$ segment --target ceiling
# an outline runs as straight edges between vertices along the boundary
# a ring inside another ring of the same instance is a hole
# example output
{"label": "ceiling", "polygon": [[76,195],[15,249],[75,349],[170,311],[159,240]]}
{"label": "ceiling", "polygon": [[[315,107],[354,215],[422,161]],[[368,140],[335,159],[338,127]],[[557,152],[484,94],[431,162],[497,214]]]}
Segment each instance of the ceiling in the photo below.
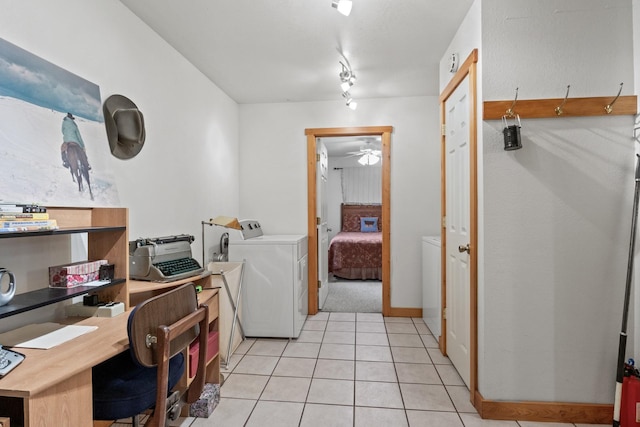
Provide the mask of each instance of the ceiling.
{"label": "ceiling", "polygon": [[439,63],[473,0],[353,0],[353,10],[347,18],[331,7],[331,0],[119,0],[172,46],[237,103],[268,103],[342,100],[339,77],[341,52],[345,55],[358,79],[350,91],[354,99],[438,95]]}
{"label": "ceiling", "polygon": [[329,157],[350,157],[354,152],[358,152],[362,149],[382,150],[381,136],[361,136],[359,137],[329,137],[317,138],[325,144]]}

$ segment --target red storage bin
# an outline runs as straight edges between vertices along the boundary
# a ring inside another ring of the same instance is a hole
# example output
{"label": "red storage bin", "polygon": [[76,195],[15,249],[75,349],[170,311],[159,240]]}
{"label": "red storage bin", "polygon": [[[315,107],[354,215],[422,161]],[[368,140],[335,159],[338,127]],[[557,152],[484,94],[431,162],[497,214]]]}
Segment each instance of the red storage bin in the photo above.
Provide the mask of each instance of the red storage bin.
{"label": "red storage bin", "polygon": [[[193,378],[197,372],[198,364],[199,342],[197,339],[189,346],[189,367],[188,372],[189,378]],[[219,349],[219,331],[210,331],[208,335],[206,357],[208,362],[218,353]]]}
{"label": "red storage bin", "polygon": [[624,377],[623,382],[621,401],[620,420],[620,425],[624,427],[629,427],[640,426],[640,378],[633,376],[628,377]]}

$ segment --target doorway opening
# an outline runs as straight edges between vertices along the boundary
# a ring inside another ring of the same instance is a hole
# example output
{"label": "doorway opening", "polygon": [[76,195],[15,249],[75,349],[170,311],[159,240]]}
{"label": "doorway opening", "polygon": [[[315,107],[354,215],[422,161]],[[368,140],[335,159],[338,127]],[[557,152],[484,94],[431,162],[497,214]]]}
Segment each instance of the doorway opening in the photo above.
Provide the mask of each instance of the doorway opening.
{"label": "doorway opening", "polygon": [[389,316],[391,311],[390,300],[390,173],[390,147],[392,127],[384,127],[329,128],[323,129],[306,129],[308,157],[308,219],[309,253],[309,315],[318,313],[322,290],[319,271],[324,272],[324,268],[328,268],[328,251],[325,258],[325,246],[328,250],[328,243],[323,246],[323,242],[328,242],[328,230],[323,230],[322,207],[318,200],[318,181],[322,179],[317,172],[322,168],[320,161],[323,156],[318,150],[318,140],[325,138],[337,138],[346,137],[353,138],[376,137],[380,139],[381,175],[381,198],[380,215],[378,219],[382,242],[382,260],[380,270],[382,289],[382,316]]}
{"label": "doorway opening", "polygon": [[317,194],[319,257],[318,269],[319,283],[319,310],[334,312],[382,313],[382,185],[381,136],[377,136],[327,137],[318,138],[316,142],[319,156],[317,176]]}

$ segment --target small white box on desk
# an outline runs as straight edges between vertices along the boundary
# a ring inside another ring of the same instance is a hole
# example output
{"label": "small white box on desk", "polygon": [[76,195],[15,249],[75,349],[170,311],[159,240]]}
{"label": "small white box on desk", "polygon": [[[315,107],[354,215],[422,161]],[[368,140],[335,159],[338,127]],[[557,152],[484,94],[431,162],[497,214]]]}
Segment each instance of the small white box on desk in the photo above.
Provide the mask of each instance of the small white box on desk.
{"label": "small white box on desk", "polygon": [[80,302],[67,306],[65,309],[67,317],[72,317],[76,316],[81,317],[114,317],[124,312],[124,303],[120,302],[97,306],[87,306]]}

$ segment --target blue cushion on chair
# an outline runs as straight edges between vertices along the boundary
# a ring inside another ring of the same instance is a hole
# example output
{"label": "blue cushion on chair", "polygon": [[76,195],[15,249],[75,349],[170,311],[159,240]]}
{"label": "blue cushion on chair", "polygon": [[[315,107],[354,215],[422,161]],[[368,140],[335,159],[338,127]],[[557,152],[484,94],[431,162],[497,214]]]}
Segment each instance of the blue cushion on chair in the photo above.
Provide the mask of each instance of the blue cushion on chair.
{"label": "blue cushion on chair", "polygon": [[[94,420],[113,420],[131,417],[148,409],[155,405],[156,394],[157,368],[151,368],[143,367],[133,361],[130,352],[126,351],[98,365],[93,368],[93,386]],[[169,369],[169,390],[175,386],[183,374],[185,368],[184,355],[179,353],[170,360]]]}
{"label": "blue cushion on chair", "polygon": [[[136,359],[132,349],[131,335],[132,321],[139,307],[135,307],[129,316],[127,326],[127,331],[129,336],[130,350],[119,354],[94,367],[92,371],[93,393],[93,404],[94,420],[112,420],[132,417],[154,406],[156,398],[157,367],[147,367],[140,364]],[[170,359],[169,367],[168,390],[172,389],[184,373],[185,367],[184,355],[179,353]]]}

